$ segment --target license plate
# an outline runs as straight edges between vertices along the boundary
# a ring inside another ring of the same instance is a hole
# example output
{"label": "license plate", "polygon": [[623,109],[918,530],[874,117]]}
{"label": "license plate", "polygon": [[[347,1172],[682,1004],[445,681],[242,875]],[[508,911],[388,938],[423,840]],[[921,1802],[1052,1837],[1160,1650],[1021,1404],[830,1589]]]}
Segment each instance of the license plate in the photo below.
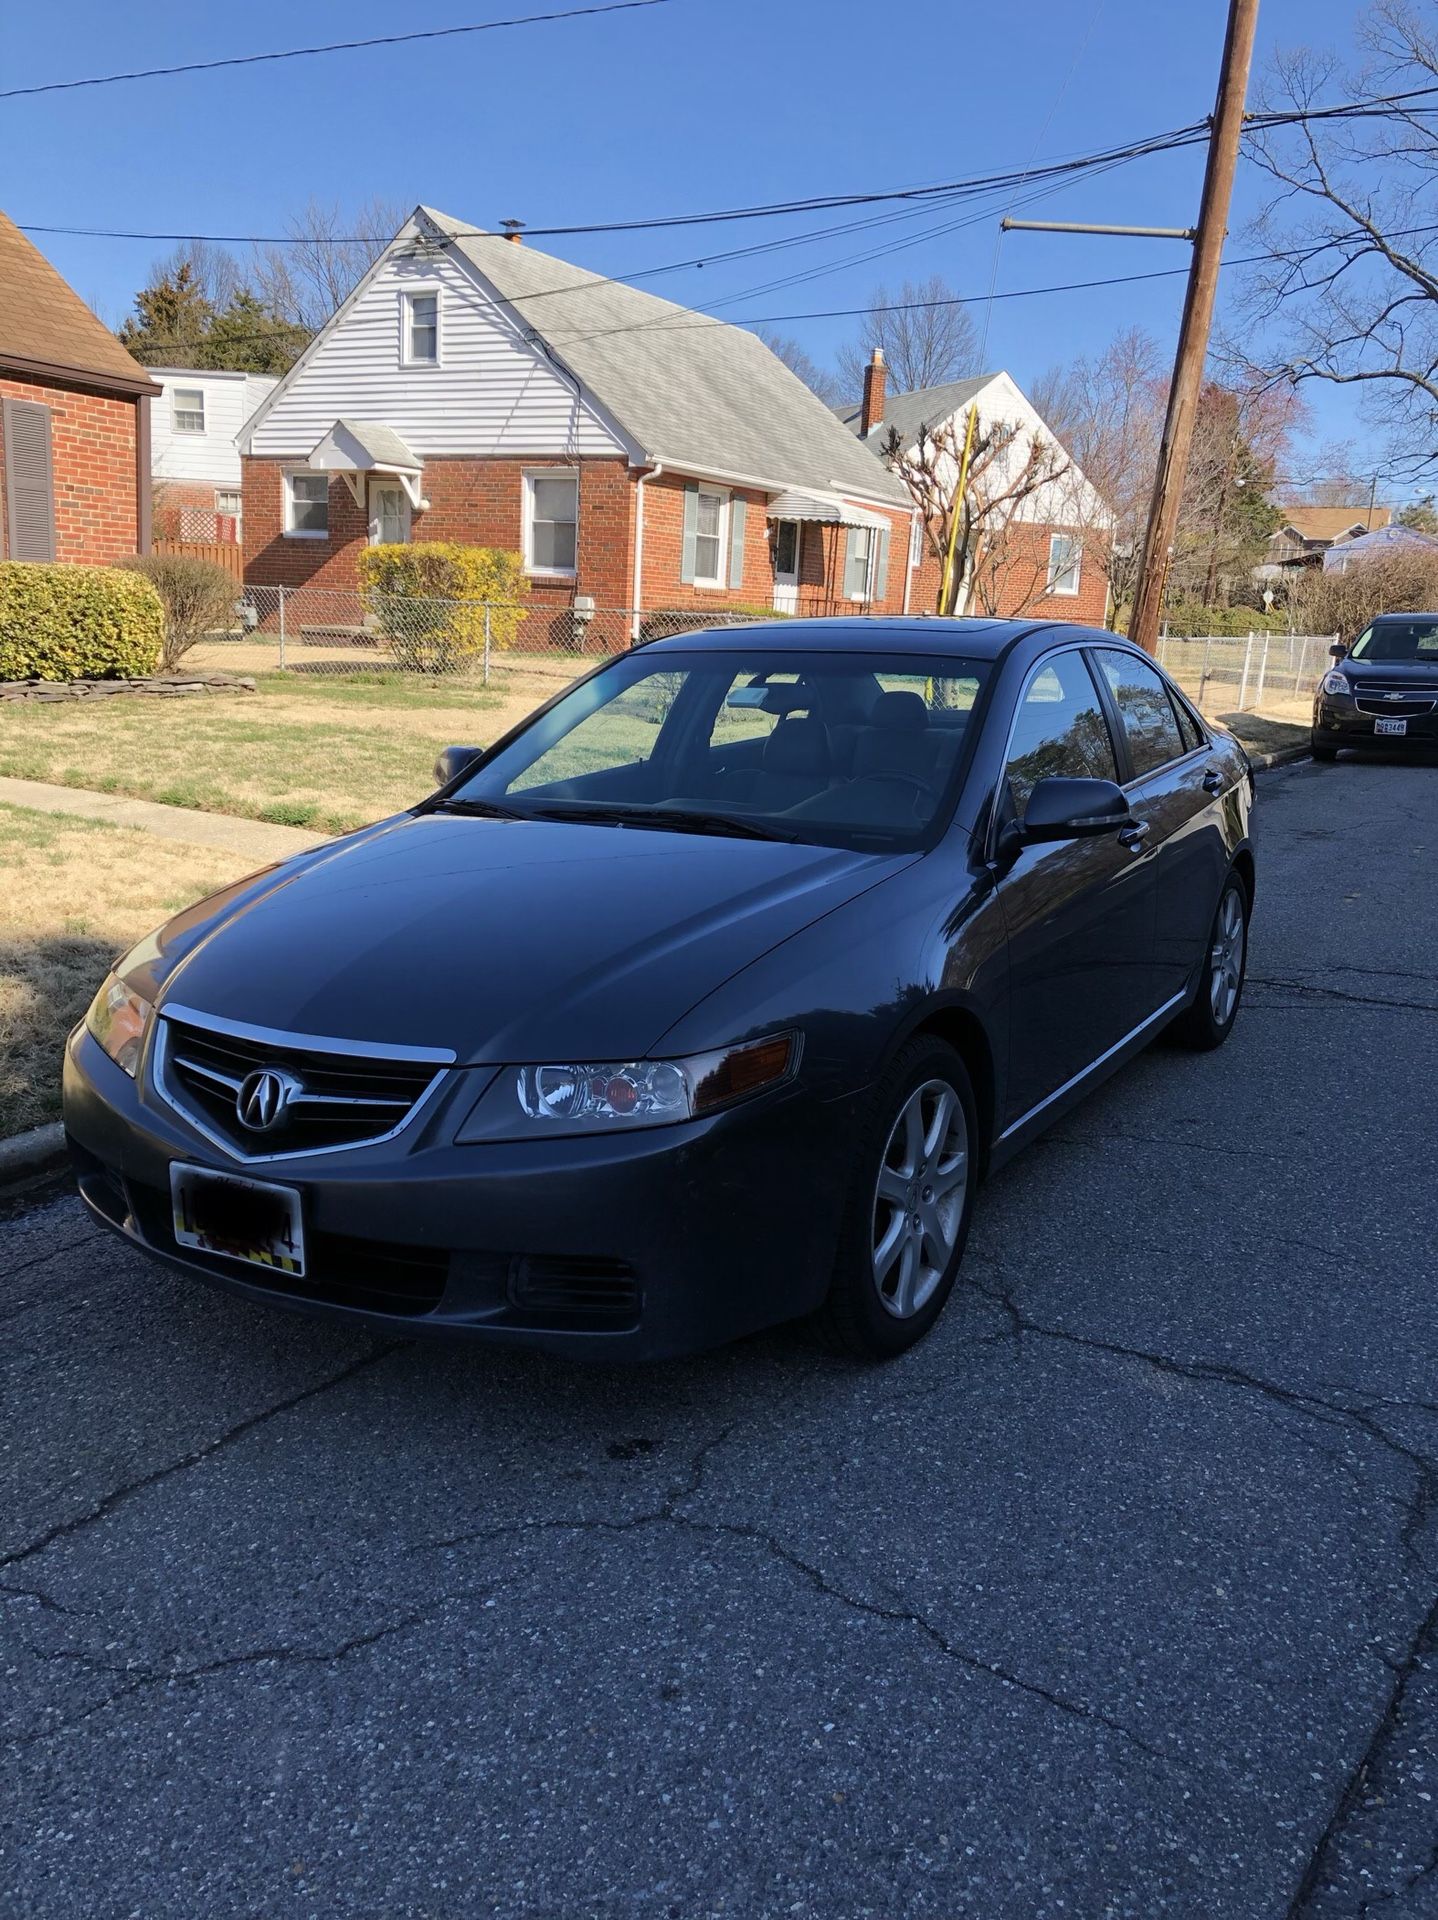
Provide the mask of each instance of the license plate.
{"label": "license plate", "polygon": [[300,1277],[306,1272],[300,1195],[296,1190],[172,1162],[171,1181],[174,1237],[180,1246]]}
{"label": "license plate", "polygon": [[1403,736],[1407,734],[1408,728],[1408,722],[1406,718],[1376,718],[1375,723],[1375,734],[1379,736]]}

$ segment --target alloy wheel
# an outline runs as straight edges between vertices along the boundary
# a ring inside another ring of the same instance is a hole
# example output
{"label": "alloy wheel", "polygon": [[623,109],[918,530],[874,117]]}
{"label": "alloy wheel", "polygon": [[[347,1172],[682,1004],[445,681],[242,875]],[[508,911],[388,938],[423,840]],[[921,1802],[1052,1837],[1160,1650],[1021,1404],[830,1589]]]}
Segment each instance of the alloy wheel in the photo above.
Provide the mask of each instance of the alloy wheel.
{"label": "alloy wheel", "polygon": [[1242,901],[1236,887],[1230,886],[1225,893],[1219,909],[1211,952],[1210,1002],[1214,1020],[1219,1027],[1226,1026],[1233,1015],[1238,999],[1243,970],[1246,930]]}
{"label": "alloy wheel", "polygon": [[945,1080],[931,1078],[912,1091],[896,1118],[881,1161],[872,1209],[872,1272],[881,1305],[895,1318],[908,1319],[921,1310],[941,1283],[957,1246],[967,1200],[969,1144],[964,1107],[955,1089]]}

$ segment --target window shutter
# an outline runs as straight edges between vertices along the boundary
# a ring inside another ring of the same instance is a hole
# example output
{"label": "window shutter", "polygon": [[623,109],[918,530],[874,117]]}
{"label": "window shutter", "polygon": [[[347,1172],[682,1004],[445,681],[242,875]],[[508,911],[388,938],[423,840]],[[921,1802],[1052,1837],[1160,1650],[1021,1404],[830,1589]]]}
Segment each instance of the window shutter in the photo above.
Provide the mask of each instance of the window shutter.
{"label": "window shutter", "polygon": [[852,598],[862,591],[862,582],[856,584],[856,574],[858,559],[858,530],[850,526],[846,531],[842,590],[846,598]]}
{"label": "window shutter", "polygon": [[8,526],[8,557],[14,560],[53,561],[55,557],[55,521],[51,445],[51,414],[47,405],[6,399],[4,403],[3,425]]}
{"label": "window shutter", "polygon": [[878,547],[873,594],[874,602],[882,602],[887,594],[890,536],[890,529],[886,527],[878,533]]}
{"label": "window shutter", "polygon": [[697,523],[698,505],[698,483],[690,482],[685,486],[681,575],[681,583],[693,584],[696,574]]}
{"label": "window shutter", "polygon": [[730,508],[730,539],[728,584],[731,589],[742,589],[743,577],[744,543],[747,503],[741,499],[733,499]]}

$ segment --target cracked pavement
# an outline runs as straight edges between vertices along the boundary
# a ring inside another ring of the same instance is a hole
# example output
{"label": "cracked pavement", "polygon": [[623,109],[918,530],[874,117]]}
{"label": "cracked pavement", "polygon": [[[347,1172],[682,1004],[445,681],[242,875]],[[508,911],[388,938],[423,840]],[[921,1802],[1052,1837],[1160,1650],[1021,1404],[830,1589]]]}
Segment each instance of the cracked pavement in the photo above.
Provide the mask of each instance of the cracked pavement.
{"label": "cracked pavement", "polygon": [[1260,893],[1247,1002],[1230,1046],[1208,1058],[1152,1049],[988,1187],[957,1297],[927,1345],[882,1371],[825,1359],[790,1331],[652,1371],[591,1370],[480,1349],[379,1342],[191,1287],[92,1229],[68,1195],[0,1222],[0,1744],[0,1907],[10,1920],[323,1920],[812,1917],[816,1920],[1427,1920],[1438,1914],[1438,1335],[1431,1127],[1438,1072],[1438,771],[1348,762],[1270,775],[1259,786]]}

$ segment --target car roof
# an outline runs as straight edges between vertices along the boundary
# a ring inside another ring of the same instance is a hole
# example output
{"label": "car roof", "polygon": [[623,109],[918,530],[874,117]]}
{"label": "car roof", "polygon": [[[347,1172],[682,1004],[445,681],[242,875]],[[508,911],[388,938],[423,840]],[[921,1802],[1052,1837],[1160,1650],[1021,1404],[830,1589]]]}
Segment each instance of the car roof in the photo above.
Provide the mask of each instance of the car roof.
{"label": "car roof", "polygon": [[1413,611],[1411,612],[1392,612],[1375,616],[1368,624],[1373,626],[1417,620],[1429,620],[1438,621],[1438,612]]}
{"label": "car roof", "polygon": [[1052,626],[1058,634],[1071,635],[1084,631],[1062,623],[991,619],[908,616],[853,616],[794,619],[693,630],[644,643],[642,652],[683,652],[740,648],[747,651],[768,648],[802,651],[952,655],[983,660],[995,660],[1018,640]]}

